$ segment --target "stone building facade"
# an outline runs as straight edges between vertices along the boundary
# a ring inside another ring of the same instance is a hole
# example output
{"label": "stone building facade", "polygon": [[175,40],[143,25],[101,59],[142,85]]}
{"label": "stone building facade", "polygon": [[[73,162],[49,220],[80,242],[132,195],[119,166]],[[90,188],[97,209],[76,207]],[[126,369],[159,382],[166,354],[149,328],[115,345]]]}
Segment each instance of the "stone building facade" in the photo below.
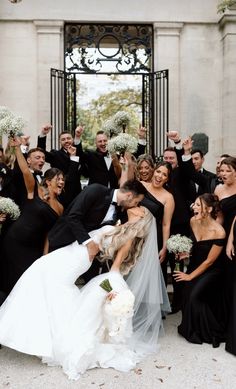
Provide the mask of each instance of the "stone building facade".
{"label": "stone building facade", "polygon": [[145,1],[135,0],[103,0],[99,2],[95,0],[56,0],[23,0],[15,5],[8,0],[2,0],[0,6],[0,51],[1,55],[0,90],[0,105],[4,105],[25,118],[28,124],[27,132],[31,134],[33,145],[41,125],[50,121],[50,89],[49,76],[50,68],[63,69],[64,63],[63,39],[64,23],[69,21],[96,23],[101,22],[118,23],[152,23],[154,28],[154,70],[169,69],[169,129],[179,129],[184,136],[203,131],[209,138],[209,151],[206,157],[206,167],[213,170],[218,156],[223,153],[236,154],[236,8],[221,14],[217,13],[218,0],[151,0]]}

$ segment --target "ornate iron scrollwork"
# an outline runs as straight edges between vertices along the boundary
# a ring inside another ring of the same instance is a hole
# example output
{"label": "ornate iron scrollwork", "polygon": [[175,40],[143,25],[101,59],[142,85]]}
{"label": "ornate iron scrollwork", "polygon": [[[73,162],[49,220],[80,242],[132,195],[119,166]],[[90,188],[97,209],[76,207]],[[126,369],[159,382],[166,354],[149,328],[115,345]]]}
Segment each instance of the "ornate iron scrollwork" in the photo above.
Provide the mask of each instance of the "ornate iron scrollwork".
{"label": "ornate iron scrollwork", "polygon": [[[72,72],[97,73],[101,72],[136,73],[149,73],[152,69],[152,25],[140,25],[118,24],[114,25],[106,24],[87,24],[67,23],[65,27],[65,67],[67,71]],[[110,63],[109,71],[107,64]]]}

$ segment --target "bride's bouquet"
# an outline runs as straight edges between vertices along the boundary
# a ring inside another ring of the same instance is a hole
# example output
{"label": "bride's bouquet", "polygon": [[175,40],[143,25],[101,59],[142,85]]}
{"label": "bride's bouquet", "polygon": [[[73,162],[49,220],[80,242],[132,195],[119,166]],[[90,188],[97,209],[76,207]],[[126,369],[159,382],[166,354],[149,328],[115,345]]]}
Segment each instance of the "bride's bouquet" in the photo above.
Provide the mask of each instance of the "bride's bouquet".
{"label": "bride's bouquet", "polygon": [[175,254],[176,263],[176,267],[175,270],[179,270],[179,261],[188,258],[192,248],[193,243],[191,239],[185,236],[179,235],[181,234],[177,234],[175,235],[171,235],[169,239],[167,241],[167,250]]}
{"label": "bride's bouquet", "polygon": [[104,306],[104,324],[105,340],[114,343],[125,343],[127,338],[131,336],[132,332],[132,319],[134,312],[134,302],[135,298],[133,294],[129,289],[125,289],[119,292],[120,293],[113,291],[113,290],[108,279],[105,279],[100,285],[108,294]]}

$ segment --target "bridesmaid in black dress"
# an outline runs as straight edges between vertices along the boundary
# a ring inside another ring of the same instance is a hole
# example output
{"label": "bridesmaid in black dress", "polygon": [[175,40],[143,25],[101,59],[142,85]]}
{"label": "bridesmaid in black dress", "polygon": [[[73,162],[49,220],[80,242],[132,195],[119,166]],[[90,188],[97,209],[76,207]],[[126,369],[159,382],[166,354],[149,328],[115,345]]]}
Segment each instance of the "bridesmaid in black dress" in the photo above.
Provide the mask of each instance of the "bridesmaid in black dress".
{"label": "bridesmaid in black dress", "polygon": [[159,257],[161,264],[164,260],[167,252],[166,243],[170,235],[170,229],[171,221],[174,210],[175,205],[173,195],[164,187],[169,181],[172,169],[170,163],[163,161],[157,163],[152,177],[151,182],[147,182],[141,181],[147,190],[147,193],[141,203],[144,207],[148,208],[155,218],[156,219],[157,227],[158,243]]}
{"label": "bridesmaid in black dress", "polygon": [[[226,241],[228,239],[233,220],[236,215],[236,157],[228,157],[223,159],[219,167],[220,171],[220,176],[224,184],[218,184],[215,190],[215,194],[219,197],[221,208],[221,213],[219,218],[217,218],[224,228],[226,232]],[[232,301],[234,278],[233,279],[234,269],[234,261],[229,261],[228,256],[227,258],[225,247],[224,250],[224,274],[223,278],[224,286],[224,295],[222,307],[222,314],[225,319],[225,326],[227,329],[229,321],[229,317],[231,313],[232,307]]]}
{"label": "bridesmaid in black dress", "polygon": [[227,351],[235,355],[236,355],[236,256],[235,258],[236,252],[236,216],[233,221],[226,249],[227,255],[232,261],[232,272],[233,278],[232,293],[232,297],[231,301],[232,303],[230,312],[230,316],[228,329],[226,339],[226,351]]}
{"label": "bridesmaid in black dress", "polygon": [[214,347],[218,347],[221,341],[224,341],[225,335],[224,327],[218,318],[217,303],[219,301],[218,292],[220,293],[222,285],[222,259],[221,255],[225,240],[225,232],[222,226],[215,220],[219,206],[219,202],[216,196],[212,194],[206,193],[197,198],[193,206],[194,215],[191,219],[190,223],[192,231],[193,247],[189,265],[186,273],[176,271],[174,276],[177,282],[184,281],[186,284],[184,290],[182,314],[182,321],[178,328],[178,332],[190,342],[200,344],[204,342],[212,344]]}
{"label": "bridesmaid in black dress", "polygon": [[19,218],[9,227],[3,237],[2,243],[1,264],[1,272],[2,284],[1,288],[8,294],[23,273],[33,262],[47,251],[47,234],[63,211],[63,207],[59,202],[57,197],[61,192],[64,186],[64,177],[62,172],[55,168],[50,169],[45,172],[45,176],[41,184],[37,189],[35,194],[35,180],[20,149],[20,142],[16,139],[12,139],[11,144],[15,149],[16,158],[23,175],[27,192],[27,200]]}
{"label": "bridesmaid in black dress", "polygon": [[[165,187],[168,182],[169,182],[172,170],[170,163],[164,161],[157,163],[152,174],[146,174],[145,176],[138,170],[138,177],[146,179],[139,181],[144,185],[147,190],[144,198],[140,204],[146,207],[152,213],[156,220],[159,257],[161,264],[164,260],[167,252],[166,243],[170,235],[170,225],[175,205],[173,196]],[[121,177],[119,182],[120,186],[128,179],[133,179],[137,173],[138,167],[134,168],[134,163],[132,162],[129,154],[125,152],[124,160],[121,162],[127,167],[122,169]],[[141,155],[138,160],[139,161],[147,160],[147,155]],[[152,161],[152,159],[149,155],[149,160]],[[150,169],[146,169],[150,172]]]}

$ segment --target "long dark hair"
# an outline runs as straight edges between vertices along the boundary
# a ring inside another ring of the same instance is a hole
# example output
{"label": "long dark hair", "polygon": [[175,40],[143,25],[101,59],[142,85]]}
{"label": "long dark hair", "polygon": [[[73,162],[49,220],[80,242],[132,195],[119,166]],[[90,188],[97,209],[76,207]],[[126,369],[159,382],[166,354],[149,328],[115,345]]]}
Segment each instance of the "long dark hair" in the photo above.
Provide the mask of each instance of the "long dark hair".
{"label": "long dark hair", "polygon": [[47,185],[46,181],[50,181],[56,176],[62,175],[64,178],[64,174],[60,169],[56,168],[52,168],[48,169],[44,174],[44,177],[41,183],[42,186],[47,187]]}
{"label": "long dark hair", "polygon": [[160,167],[163,166],[167,168],[168,172],[168,181],[165,183],[164,188],[168,190],[169,191],[170,191],[169,187],[169,183],[171,179],[172,171],[173,170],[171,164],[168,162],[164,161],[160,161],[155,165],[154,172]]}
{"label": "long dark hair", "polygon": [[198,197],[200,201],[201,205],[201,209],[203,213],[203,204],[204,202],[207,207],[212,207],[212,210],[210,214],[213,219],[216,219],[217,215],[221,208],[220,205],[219,198],[215,194],[209,193],[204,193]]}
{"label": "long dark hair", "polygon": [[221,167],[222,165],[226,165],[232,167],[234,171],[235,170],[236,172],[236,158],[231,156],[225,158],[221,161],[220,166]]}

